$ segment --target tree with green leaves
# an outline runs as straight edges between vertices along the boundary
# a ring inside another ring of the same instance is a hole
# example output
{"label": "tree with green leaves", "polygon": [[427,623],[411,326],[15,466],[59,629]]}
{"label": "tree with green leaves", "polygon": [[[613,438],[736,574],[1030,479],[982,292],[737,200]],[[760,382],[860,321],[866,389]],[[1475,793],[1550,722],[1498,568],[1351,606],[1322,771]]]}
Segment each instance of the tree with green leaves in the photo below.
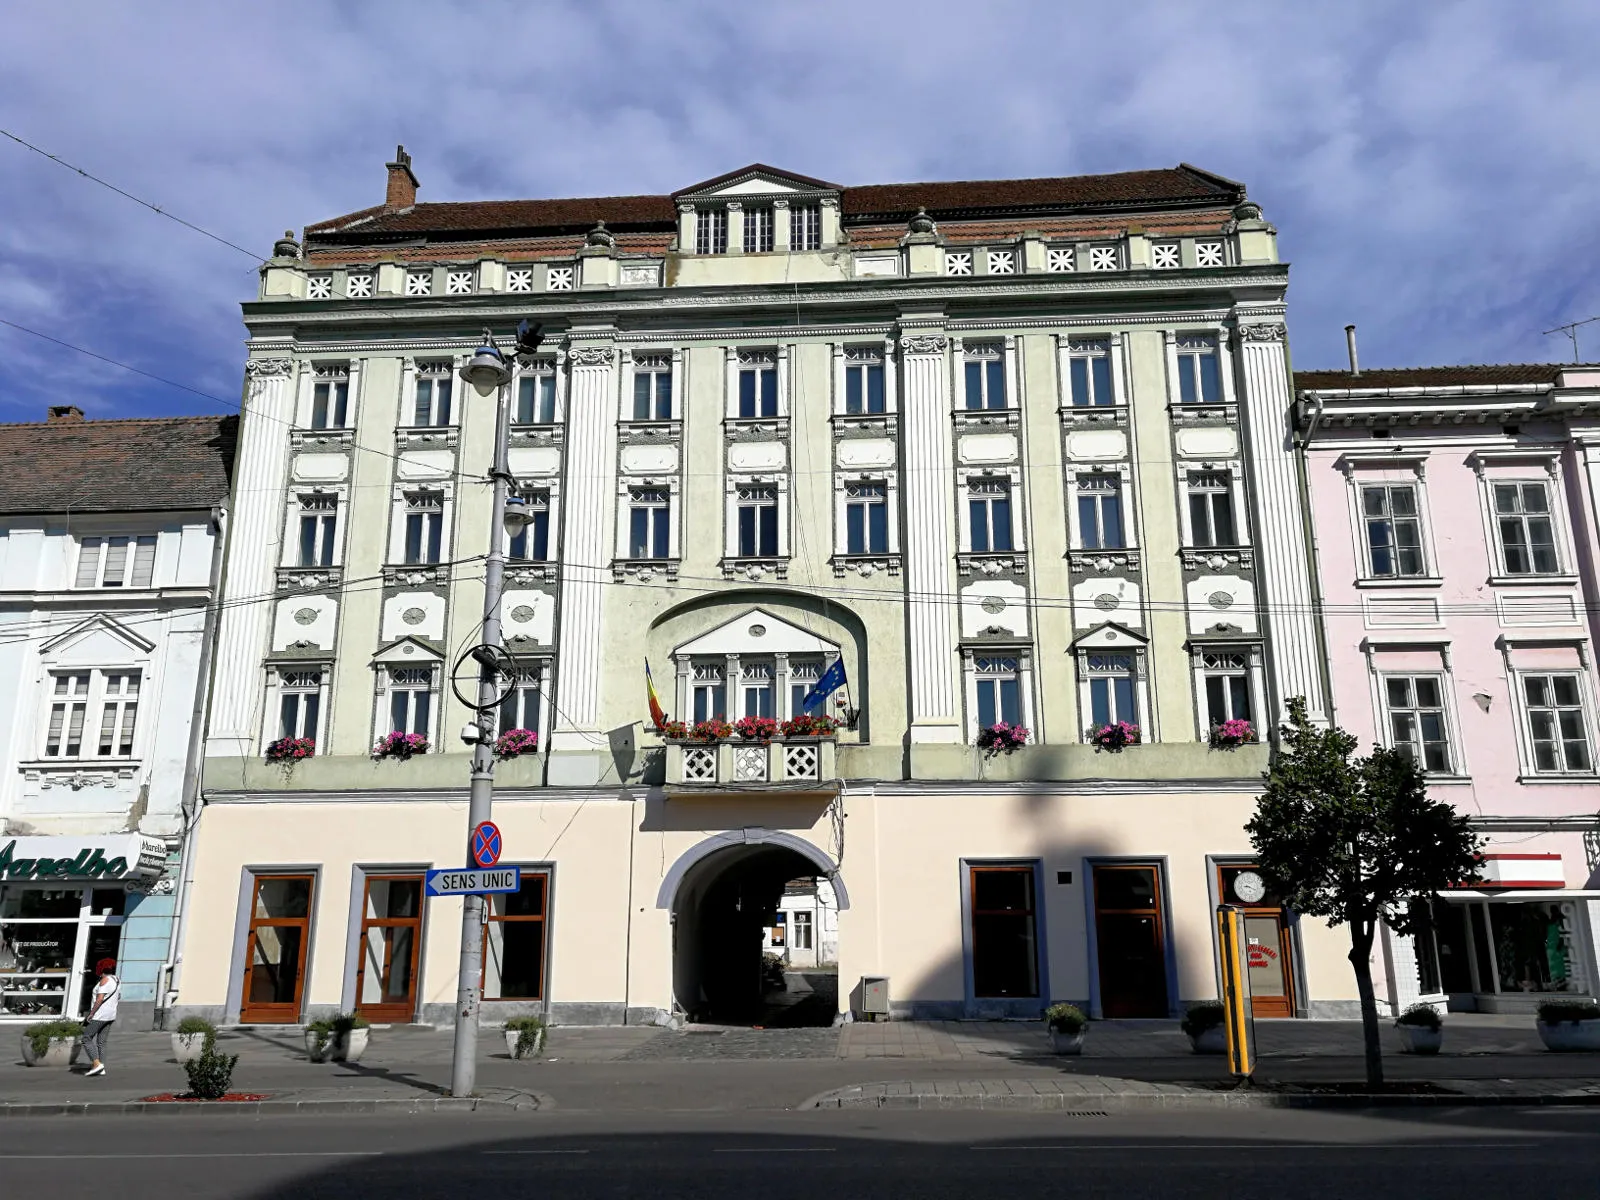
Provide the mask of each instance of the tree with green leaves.
{"label": "tree with green leaves", "polygon": [[1295,912],[1350,926],[1349,958],[1355,973],[1364,1029],[1367,1082],[1376,1088],[1384,1079],[1370,958],[1379,922],[1404,935],[1425,930],[1433,893],[1477,880],[1481,839],[1469,829],[1468,818],[1447,803],[1429,799],[1422,771],[1404,750],[1377,747],[1366,757],[1357,756],[1358,738],[1337,727],[1322,728],[1309,721],[1303,697],[1289,700],[1290,723],[1281,729],[1281,744],[1253,819],[1246,825],[1260,866]]}

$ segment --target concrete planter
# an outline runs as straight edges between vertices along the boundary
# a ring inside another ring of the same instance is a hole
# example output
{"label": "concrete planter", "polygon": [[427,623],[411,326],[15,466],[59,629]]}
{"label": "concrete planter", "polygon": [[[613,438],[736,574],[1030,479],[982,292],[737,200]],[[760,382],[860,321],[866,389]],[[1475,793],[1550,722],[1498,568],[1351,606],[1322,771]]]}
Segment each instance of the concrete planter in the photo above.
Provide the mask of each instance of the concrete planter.
{"label": "concrete planter", "polygon": [[180,1064],[196,1060],[202,1055],[205,1046],[207,1036],[204,1032],[184,1034],[174,1032],[170,1036],[174,1060]]}
{"label": "concrete planter", "polygon": [[1549,1051],[1600,1051],[1600,1019],[1594,1020],[1566,1021],[1548,1023],[1541,1021],[1535,1023],[1541,1039]]}
{"label": "concrete planter", "polygon": [[363,1027],[352,1028],[343,1038],[336,1036],[333,1040],[332,1058],[336,1061],[355,1063],[359,1061],[367,1049],[370,1041],[370,1029]]}
{"label": "concrete planter", "polygon": [[1085,1031],[1081,1029],[1073,1033],[1066,1033],[1051,1028],[1049,1035],[1054,1053],[1058,1055],[1081,1055]]}
{"label": "concrete planter", "polygon": [[542,1055],[545,1045],[546,1031],[540,1030],[537,1034],[532,1045],[524,1051],[519,1051],[522,1030],[506,1029],[504,1033],[509,1058],[516,1060],[536,1060]]}
{"label": "concrete planter", "polygon": [[1224,1055],[1227,1049],[1225,1029],[1220,1025],[1189,1036],[1192,1051],[1197,1054],[1214,1055]]}
{"label": "concrete planter", "polygon": [[25,1034],[21,1038],[23,1060],[28,1067],[70,1067],[77,1059],[81,1043],[77,1037],[56,1037],[50,1039],[43,1054],[35,1055],[32,1040]]}
{"label": "concrete planter", "polygon": [[1420,1055],[1436,1055],[1442,1046],[1443,1028],[1431,1029],[1425,1026],[1406,1024],[1397,1024],[1396,1028],[1402,1045],[1402,1052]]}
{"label": "concrete planter", "polygon": [[331,1033],[320,1033],[307,1029],[304,1034],[304,1042],[307,1055],[310,1061],[319,1063],[329,1061],[333,1053],[335,1039]]}

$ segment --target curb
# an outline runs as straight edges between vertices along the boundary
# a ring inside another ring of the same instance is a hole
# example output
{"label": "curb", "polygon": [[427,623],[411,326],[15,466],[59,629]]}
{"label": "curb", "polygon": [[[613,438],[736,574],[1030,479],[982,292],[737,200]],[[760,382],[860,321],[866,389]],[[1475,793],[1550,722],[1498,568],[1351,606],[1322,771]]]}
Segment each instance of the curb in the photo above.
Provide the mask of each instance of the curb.
{"label": "curb", "polygon": [[528,1094],[508,1100],[481,1097],[389,1098],[355,1099],[268,1100],[249,1102],[84,1102],[0,1103],[0,1117],[90,1116],[187,1113],[259,1115],[326,1114],[410,1114],[454,1112],[530,1113],[554,1107],[550,1098],[541,1094]]}
{"label": "curb", "polygon": [[1421,1107],[1438,1108],[1532,1106],[1600,1106],[1600,1094],[1510,1095],[1329,1095],[1259,1092],[1072,1093],[969,1095],[867,1095],[859,1086],[820,1093],[795,1106],[799,1109],[856,1109],[1038,1111],[1088,1115],[1169,1110],[1280,1109],[1345,1109]]}

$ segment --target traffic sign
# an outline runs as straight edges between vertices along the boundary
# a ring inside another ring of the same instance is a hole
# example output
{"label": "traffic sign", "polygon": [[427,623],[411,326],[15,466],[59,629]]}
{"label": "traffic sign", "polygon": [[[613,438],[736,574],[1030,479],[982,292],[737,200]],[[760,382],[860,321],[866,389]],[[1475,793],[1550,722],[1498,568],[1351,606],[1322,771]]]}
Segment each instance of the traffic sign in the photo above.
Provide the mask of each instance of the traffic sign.
{"label": "traffic sign", "polygon": [[481,869],[431,869],[427,872],[425,888],[428,896],[458,896],[463,895],[517,892],[520,887],[520,867]]}
{"label": "traffic sign", "polygon": [[502,850],[502,839],[500,831],[493,822],[485,821],[474,827],[471,840],[471,855],[477,866],[485,868],[494,867],[499,861]]}

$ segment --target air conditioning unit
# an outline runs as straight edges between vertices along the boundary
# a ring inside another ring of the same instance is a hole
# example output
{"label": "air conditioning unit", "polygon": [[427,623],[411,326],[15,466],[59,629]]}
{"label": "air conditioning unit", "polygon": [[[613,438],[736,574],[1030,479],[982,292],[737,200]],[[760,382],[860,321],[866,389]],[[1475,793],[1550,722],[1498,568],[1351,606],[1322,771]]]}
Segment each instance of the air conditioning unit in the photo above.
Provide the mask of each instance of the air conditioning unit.
{"label": "air conditioning unit", "polygon": [[889,1017],[889,977],[875,976],[862,976],[858,985],[855,1010],[862,1015],[875,1019]]}

